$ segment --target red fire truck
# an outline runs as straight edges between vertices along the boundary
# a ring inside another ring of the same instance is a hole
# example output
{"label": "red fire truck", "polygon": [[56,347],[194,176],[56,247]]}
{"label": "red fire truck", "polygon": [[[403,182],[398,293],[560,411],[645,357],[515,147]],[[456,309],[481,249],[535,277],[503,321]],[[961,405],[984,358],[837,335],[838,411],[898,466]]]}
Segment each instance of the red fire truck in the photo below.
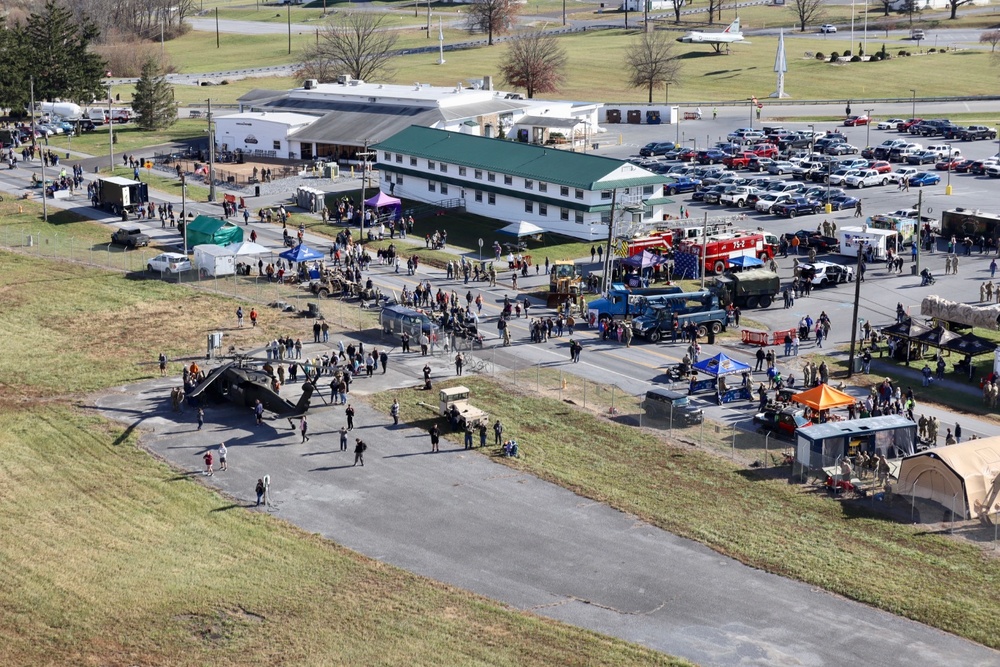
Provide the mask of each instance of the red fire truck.
{"label": "red fire truck", "polygon": [[[709,236],[704,245],[705,254],[704,259],[705,270],[709,273],[722,274],[729,266],[729,261],[740,256],[755,257],[765,262],[774,257],[778,248],[779,240],[775,235],[767,232],[751,232],[736,231],[728,233]],[[702,253],[702,242],[693,240],[682,242],[682,251],[696,255],[700,257]]]}
{"label": "red fire truck", "polygon": [[672,243],[672,233],[669,231],[655,231],[648,236],[626,239],[629,257],[640,254],[645,250],[656,253],[660,253],[669,249]]}

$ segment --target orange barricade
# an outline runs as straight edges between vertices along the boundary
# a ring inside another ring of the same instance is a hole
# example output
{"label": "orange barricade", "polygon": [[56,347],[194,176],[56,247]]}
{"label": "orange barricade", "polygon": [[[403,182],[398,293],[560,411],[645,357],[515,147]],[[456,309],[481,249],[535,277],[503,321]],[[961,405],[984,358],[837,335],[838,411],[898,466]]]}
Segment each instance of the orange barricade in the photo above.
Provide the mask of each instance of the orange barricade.
{"label": "orange barricade", "polygon": [[791,327],[791,329],[772,332],[771,345],[783,345],[786,334],[790,334],[792,339],[795,340],[798,335],[797,329]]}
{"label": "orange barricade", "polygon": [[764,346],[768,345],[768,331],[756,331],[744,329],[741,332],[742,343],[751,345]]}

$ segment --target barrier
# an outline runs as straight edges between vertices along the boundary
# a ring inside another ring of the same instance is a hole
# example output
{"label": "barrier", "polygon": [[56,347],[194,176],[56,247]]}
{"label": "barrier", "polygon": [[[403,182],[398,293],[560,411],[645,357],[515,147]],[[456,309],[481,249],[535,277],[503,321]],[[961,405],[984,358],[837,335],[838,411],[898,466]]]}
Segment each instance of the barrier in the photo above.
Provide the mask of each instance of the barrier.
{"label": "barrier", "polygon": [[758,331],[746,329],[741,330],[741,342],[744,344],[760,346],[772,346],[784,344],[784,339],[786,335],[790,335],[794,341],[798,336],[798,331],[794,328],[783,330],[779,330],[771,332],[765,331]]}

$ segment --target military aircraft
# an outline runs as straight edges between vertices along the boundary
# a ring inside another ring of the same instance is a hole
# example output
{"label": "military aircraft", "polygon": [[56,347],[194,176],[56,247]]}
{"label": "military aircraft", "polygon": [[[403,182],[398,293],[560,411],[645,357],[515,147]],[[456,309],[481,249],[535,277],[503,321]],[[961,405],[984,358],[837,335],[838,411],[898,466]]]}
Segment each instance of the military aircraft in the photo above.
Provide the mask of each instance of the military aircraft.
{"label": "military aircraft", "polygon": [[737,17],[723,32],[710,32],[692,31],[677,39],[678,42],[690,44],[708,44],[712,45],[716,53],[721,53],[722,46],[725,45],[728,53],[728,48],[730,44],[739,42],[748,44],[751,43],[745,40],[741,31],[739,18]]}
{"label": "military aircraft", "polygon": [[208,374],[192,391],[187,394],[187,398],[195,398],[208,391],[210,396],[218,401],[227,400],[235,404],[253,408],[259,399],[265,410],[274,413],[276,417],[288,419],[294,428],[291,420],[308,414],[310,407],[310,399],[316,388],[311,382],[304,382],[302,394],[297,403],[284,399],[272,389],[273,377],[267,371],[251,367],[252,361],[246,357],[241,356],[211,370]]}

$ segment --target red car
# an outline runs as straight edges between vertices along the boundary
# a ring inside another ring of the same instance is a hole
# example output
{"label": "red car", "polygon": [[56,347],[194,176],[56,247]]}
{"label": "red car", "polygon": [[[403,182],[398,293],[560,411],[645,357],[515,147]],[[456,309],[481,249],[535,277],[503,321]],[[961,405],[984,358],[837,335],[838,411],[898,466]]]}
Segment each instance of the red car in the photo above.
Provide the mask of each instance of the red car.
{"label": "red car", "polygon": [[949,159],[945,159],[940,161],[935,164],[935,168],[938,170],[945,171],[955,170],[959,164],[960,164],[966,160],[959,158],[953,158]]}
{"label": "red car", "polygon": [[896,129],[900,132],[909,132],[910,127],[918,123],[922,122],[923,118],[911,118],[901,123],[897,124]]}
{"label": "red car", "polygon": [[866,115],[853,115],[848,117],[843,121],[843,125],[850,127],[868,125],[870,122],[870,118]]}
{"label": "red car", "polygon": [[777,146],[772,144],[762,143],[761,144],[757,144],[751,147],[749,152],[758,157],[776,158],[780,152]]}
{"label": "red car", "polygon": [[892,165],[887,161],[875,161],[871,162],[868,168],[876,170],[879,173],[888,173],[893,171]]}
{"label": "red car", "polygon": [[686,149],[681,151],[677,154],[676,159],[677,159],[683,162],[693,162],[697,155],[697,151],[693,149]]}
{"label": "red car", "polygon": [[723,164],[732,169],[744,169],[748,167],[752,158],[756,157],[755,153],[744,152],[739,154],[729,156],[723,159]]}

